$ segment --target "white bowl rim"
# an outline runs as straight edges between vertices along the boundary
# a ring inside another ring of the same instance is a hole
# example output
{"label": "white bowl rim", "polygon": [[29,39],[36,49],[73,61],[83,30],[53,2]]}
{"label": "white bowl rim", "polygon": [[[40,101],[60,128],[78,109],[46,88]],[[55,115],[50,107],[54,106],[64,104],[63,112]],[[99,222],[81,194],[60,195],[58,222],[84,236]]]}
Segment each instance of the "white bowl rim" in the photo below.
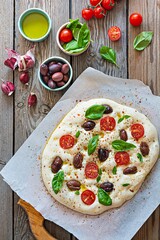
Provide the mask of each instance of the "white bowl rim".
{"label": "white bowl rim", "polygon": [[[23,11],[18,20],[18,27],[19,31],[24,38],[30,41],[35,42],[41,41],[45,40],[45,39],[49,34],[51,30],[52,25],[52,21],[48,13],[42,9],[40,8],[30,8],[28,9],[24,11]],[[21,24],[21,20],[23,16],[23,15],[31,11],[35,11],[33,10],[37,11],[37,10],[45,14],[48,19],[49,25],[48,30],[46,34],[40,38],[34,38],[34,39],[27,37],[21,29],[20,22]]]}
{"label": "white bowl rim", "polygon": [[67,22],[63,24],[58,30],[56,36],[56,40],[59,47],[62,51],[68,55],[73,56],[77,56],[81,54],[87,50],[90,45],[91,41],[91,39],[85,49],[80,52],[76,53],[70,53],[64,49],[60,43],[59,36],[61,30],[66,27],[66,25],[70,23],[71,22]]}
{"label": "white bowl rim", "polygon": [[[40,82],[43,87],[50,91],[54,91],[52,92],[56,91],[54,92],[59,91],[65,89],[70,83],[72,79],[73,75],[73,71],[72,67],[68,61],[64,58],[57,56],[53,56],[51,57],[50,57],[44,60],[40,65],[38,69],[38,77]],[[70,71],[70,75],[69,79],[65,85],[61,87],[53,89],[52,89],[46,85],[43,81],[41,77],[40,71],[40,67],[42,64],[46,64],[45,63],[50,61],[50,60],[54,61],[52,60],[57,59],[61,61],[65,62],[69,65]]]}

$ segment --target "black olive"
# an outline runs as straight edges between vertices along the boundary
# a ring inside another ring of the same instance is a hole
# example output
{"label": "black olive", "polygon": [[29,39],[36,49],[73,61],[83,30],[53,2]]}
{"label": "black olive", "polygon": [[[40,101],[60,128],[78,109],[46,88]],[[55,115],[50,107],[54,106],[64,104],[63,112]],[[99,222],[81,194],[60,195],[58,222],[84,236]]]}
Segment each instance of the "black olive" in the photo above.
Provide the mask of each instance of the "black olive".
{"label": "black olive", "polygon": [[113,183],[109,182],[105,182],[101,184],[100,187],[101,188],[105,191],[107,192],[111,192],[112,191],[114,186]]}
{"label": "black olive", "polygon": [[128,139],[127,133],[123,128],[120,132],[120,139],[124,141],[127,141]]}
{"label": "black olive", "polygon": [[113,110],[111,106],[106,104],[103,104],[104,107],[106,107],[106,111],[105,109],[104,114],[108,114],[113,112]]}
{"label": "black olive", "polygon": [[147,156],[149,153],[149,147],[147,143],[145,142],[141,142],[140,146],[140,150],[143,156]]}
{"label": "black olive", "polygon": [[98,153],[98,157],[101,162],[104,162],[109,156],[109,150],[108,150],[104,148],[99,148]]}
{"label": "black olive", "polygon": [[83,128],[87,131],[88,131],[92,130],[95,126],[96,125],[95,122],[90,120],[91,121],[87,121],[83,123],[82,128]]}

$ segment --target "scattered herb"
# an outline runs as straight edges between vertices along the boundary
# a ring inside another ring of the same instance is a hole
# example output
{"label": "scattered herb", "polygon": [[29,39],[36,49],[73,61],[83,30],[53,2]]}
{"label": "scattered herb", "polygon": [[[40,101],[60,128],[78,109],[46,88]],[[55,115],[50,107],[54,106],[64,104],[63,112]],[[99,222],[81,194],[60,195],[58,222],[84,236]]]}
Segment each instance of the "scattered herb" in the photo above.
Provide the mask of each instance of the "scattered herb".
{"label": "scattered herb", "polygon": [[125,151],[130,150],[136,148],[136,146],[134,144],[128,143],[122,140],[116,140],[112,142],[112,146],[115,150],[120,151]]}
{"label": "scattered herb", "polygon": [[117,172],[117,167],[115,165],[112,170],[112,172],[115,176]]}
{"label": "scattered herb", "polygon": [[77,131],[75,136],[76,136],[77,139],[80,135],[80,131]]}
{"label": "scattered herb", "polygon": [[139,153],[137,153],[137,157],[141,163],[142,161],[143,163],[143,158],[141,154]]}
{"label": "scattered herb", "polygon": [[101,167],[98,171],[98,174],[101,175],[102,175],[102,171]]}
{"label": "scattered herb", "polygon": [[63,185],[64,177],[64,172],[63,171],[59,171],[54,177],[52,181],[52,188],[56,195],[59,191],[60,191]]}
{"label": "scattered herb", "polygon": [[98,191],[98,199],[99,203],[101,203],[103,205],[108,206],[112,205],[112,200],[108,193],[103,190],[104,189],[99,188]]}
{"label": "scattered herb", "polygon": [[85,115],[86,118],[94,120],[100,119],[103,115],[104,111],[105,113],[106,108],[105,106],[99,105],[94,105],[90,107],[86,110]]}
{"label": "scattered herb", "polygon": [[135,50],[141,51],[143,50],[151,43],[153,35],[153,32],[149,31],[144,31],[142,32],[135,37],[133,45]]}
{"label": "scattered herb", "polygon": [[113,49],[106,46],[102,46],[100,49],[100,53],[101,57],[109,62],[114,64],[118,67],[120,66],[117,65],[116,58],[116,53]]}
{"label": "scattered herb", "polygon": [[128,183],[123,184],[121,185],[125,187],[131,185]]}
{"label": "scattered herb", "polygon": [[125,115],[123,116],[120,118],[119,117],[118,123],[122,122],[124,119],[127,119],[131,117],[129,115]]}
{"label": "scattered herb", "polygon": [[76,190],[75,193],[77,195],[81,194],[80,193],[79,190]]}
{"label": "scattered herb", "polygon": [[91,155],[96,149],[98,143],[99,137],[99,135],[96,135],[90,139],[88,145],[88,155]]}

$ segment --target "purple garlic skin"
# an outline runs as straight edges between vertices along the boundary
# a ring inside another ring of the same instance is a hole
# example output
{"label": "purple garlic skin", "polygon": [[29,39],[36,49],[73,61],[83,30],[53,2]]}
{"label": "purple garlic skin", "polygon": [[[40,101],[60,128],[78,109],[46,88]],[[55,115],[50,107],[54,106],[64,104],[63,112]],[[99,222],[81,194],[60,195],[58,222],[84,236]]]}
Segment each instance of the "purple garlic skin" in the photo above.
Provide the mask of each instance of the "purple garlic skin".
{"label": "purple garlic skin", "polygon": [[9,96],[11,96],[15,90],[15,87],[13,83],[9,81],[5,81],[7,82],[3,81],[1,85],[1,89],[3,92],[5,94]]}

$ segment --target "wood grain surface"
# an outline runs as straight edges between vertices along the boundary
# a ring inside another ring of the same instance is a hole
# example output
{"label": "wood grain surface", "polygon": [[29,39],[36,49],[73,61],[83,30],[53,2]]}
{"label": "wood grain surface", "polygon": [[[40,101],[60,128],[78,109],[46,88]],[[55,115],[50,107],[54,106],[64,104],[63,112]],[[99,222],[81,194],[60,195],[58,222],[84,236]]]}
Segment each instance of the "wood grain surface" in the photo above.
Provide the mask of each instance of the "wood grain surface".
{"label": "wood grain surface", "polygon": [[[1,31],[0,42],[1,46],[0,53],[0,68],[1,66],[0,78],[8,79],[16,84],[16,91],[14,95],[10,97],[5,96],[0,91],[0,170],[22,144],[60,98],[64,92],[52,93],[48,92],[38,83],[37,70],[42,61],[51,56],[56,55],[64,57],[71,62],[74,74],[73,82],[81,72],[89,66],[93,67],[103,72],[113,76],[128,78],[137,78],[149,85],[155,94],[160,95],[160,84],[159,77],[160,55],[159,51],[160,43],[160,0],[127,0],[119,0],[115,8],[109,13],[105,19],[100,20],[92,19],[87,23],[91,31],[92,42],[90,47],[87,52],[77,57],[70,57],[64,54],[58,49],[55,36],[58,28],[70,18],[79,18],[82,22],[81,13],[81,9],[87,6],[89,1],[85,0],[64,0],[60,1],[46,0],[31,1],[29,0],[2,0],[3,5],[0,9],[0,15],[3,22],[0,27]],[[40,43],[36,43],[36,67],[30,71],[30,81],[29,86],[22,85],[19,80],[19,74],[17,71],[13,72],[2,64],[6,56],[5,47],[13,48],[23,55],[33,44],[22,37],[18,31],[17,22],[20,15],[24,10],[34,7],[38,7],[46,10],[52,19],[52,31],[48,39]],[[0,240],[31,240],[35,239],[29,227],[28,217],[23,209],[17,205],[18,199],[17,195],[12,192],[5,182],[0,177]],[[160,240],[160,208],[158,208],[135,235],[133,240]],[[143,30],[150,30],[154,32],[154,36],[152,44],[144,51],[139,53],[133,49],[133,41],[135,36]],[[54,237],[60,240],[75,240],[76,238],[62,228],[51,222],[45,220],[45,227]],[[102,59],[99,54],[99,49],[103,44],[114,48],[117,53],[118,68]],[[117,42],[114,43],[108,40],[107,32],[108,28],[114,25],[120,26],[122,33],[122,38]],[[143,22],[142,26],[135,28],[128,23],[128,18],[130,14],[137,11],[143,15]],[[30,92],[36,92],[38,100],[37,106],[28,110],[27,103],[27,99]]]}

